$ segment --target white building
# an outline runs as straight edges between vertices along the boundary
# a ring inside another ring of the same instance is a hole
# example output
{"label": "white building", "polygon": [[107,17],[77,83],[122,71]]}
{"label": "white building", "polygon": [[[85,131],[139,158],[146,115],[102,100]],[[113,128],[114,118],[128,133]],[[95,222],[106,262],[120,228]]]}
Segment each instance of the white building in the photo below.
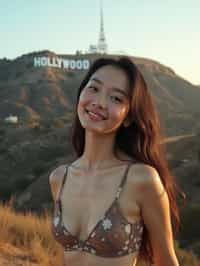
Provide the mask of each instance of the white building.
{"label": "white building", "polygon": [[9,116],[5,118],[5,121],[9,123],[18,123],[18,117],[17,116],[9,115]]}
{"label": "white building", "polygon": [[89,47],[89,48],[88,52],[91,53],[100,53],[104,54],[107,53],[108,48],[105,37],[104,28],[103,13],[103,9],[101,5],[100,18],[100,31],[99,35],[98,44],[96,45],[91,44]]}

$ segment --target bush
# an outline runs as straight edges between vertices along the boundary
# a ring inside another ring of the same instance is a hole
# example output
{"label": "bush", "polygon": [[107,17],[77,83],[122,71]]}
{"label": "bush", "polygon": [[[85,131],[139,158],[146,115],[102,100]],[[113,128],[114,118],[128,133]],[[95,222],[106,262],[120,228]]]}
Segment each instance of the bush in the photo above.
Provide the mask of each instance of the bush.
{"label": "bush", "polygon": [[61,157],[66,155],[66,146],[61,143],[55,143],[57,142],[51,144],[53,145],[49,146],[48,146],[41,150],[38,155],[38,159],[42,161],[49,162],[55,159],[56,158]]}
{"label": "bush", "polygon": [[190,244],[199,241],[200,237],[200,232],[199,228],[200,220],[200,205],[195,205],[190,207],[189,207],[186,209],[181,210],[181,223],[179,235],[180,242],[182,242],[183,246],[186,246],[189,242]]}
{"label": "bush", "polygon": [[14,187],[18,190],[24,190],[30,183],[31,182],[27,179],[25,178],[21,178],[17,180],[16,180],[14,184]]}
{"label": "bush", "polygon": [[55,127],[60,128],[64,128],[65,126],[65,124],[63,120],[59,119],[57,119],[57,121],[56,119],[54,123]]}
{"label": "bush", "polygon": [[0,136],[3,136],[1,137],[5,136],[6,132],[5,129],[1,128],[0,131]]}
{"label": "bush", "polygon": [[46,164],[43,162],[38,162],[33,168],[33,173],[35,176],[39,176],[46,172],[47,168]]}

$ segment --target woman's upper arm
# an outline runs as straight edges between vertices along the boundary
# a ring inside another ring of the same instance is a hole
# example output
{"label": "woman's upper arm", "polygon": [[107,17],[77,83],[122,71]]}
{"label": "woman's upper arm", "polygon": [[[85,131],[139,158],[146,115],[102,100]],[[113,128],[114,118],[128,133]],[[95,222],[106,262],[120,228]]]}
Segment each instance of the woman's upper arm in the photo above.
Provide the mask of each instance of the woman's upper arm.
{"label": "woman's upper arm", "polygon": [[162,183],[159,175],[155,168],[148,166],[143,166],[141,173],[141,182],[138,181],[137,190],[139,197],[138,202],[141,208],[142,217],[150,237],[151,244],[154,256],[154,261],[156,266],[179,266],[175,253],[174,248],[174,244],[172,228],[171,221],[169,201],[168,195]]}
{"label": "woman's upper arm", "polygon": [[54,202],[55,202],[58,197],[58,195],[62,181],[65,171],[65,166],[62,165],[58,167],[51,172],[49,176],[49,183],[51,192]]}

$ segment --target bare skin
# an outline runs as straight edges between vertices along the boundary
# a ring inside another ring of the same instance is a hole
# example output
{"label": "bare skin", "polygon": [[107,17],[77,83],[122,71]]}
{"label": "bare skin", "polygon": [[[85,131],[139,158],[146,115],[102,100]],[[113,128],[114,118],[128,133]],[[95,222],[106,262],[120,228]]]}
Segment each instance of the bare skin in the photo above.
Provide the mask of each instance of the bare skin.
{"label": "bare skin", "polygon": [[[91,77],[88,83],[81,93],[78,106],[78,113],[79,119],[85,131],[85,147],[83,155],[76,161],[71,164],[68,171],[68,177],[62,192],[61,198],[63,213],[63,222],[72,234],[78,236],[79,239],[85,240],[93,228],[108,208],[115,197],[117,188],[119,185],[127,164],[127,162],[123,162],[115,157],[113,150],[117,130],[124,121],[130,122],[128,115],[129,108],[128,87],[128,81],[125,73],[121,70],[111,66],[106,66],[97,70]],[[149,233],[155,261],[155,266],[179,266],[174,250],[173,239],[170,217],[168,197],[165,191],[158,173],[153,167],[139,162],[130,167],[126,183],[119,199],[120,212],[131,222],[142,219],[144,222]],[[136,262],[134,253],[123,257],[113,258],[104,258],[80,251],[64,252],[63,262],[65,266],[113,266],[134,266]],[[52,193],[54,200],[56,199],[64,173],[65,167],[61,166],[53,171],[50,176],[50,184]],[[95,116],[87,112],[88,110],[100,113],[106,119],[95,118]],[[125,159],[132,160],[126,154],[119,152],[121,159]],[[122,93],[117,92],[116,87],[124,92]]]}
{"label": "bare skin", "polygon": [[[68,167],[68,173],[67,180],[62,191],[61,198],[63,215],[62,217],[64,224],[72,234],[78,236],[78,239],[85,240],[93,228],[109,207],[113,201],[127,165],[127,162],[122,162],[114,163],[109,167],[97,170],[94,172],[89,172],[80,167],[80,159]],[[108,258],[98,257],[91,254],[78,251],[71,252],[64,252],[64,256],[63,261],[64,265],[83,266],[97,266],[104,265],[102,266],[118,265],[116,266],[133,265],[136,263],[135,253],[122,257],[112,259]],[[127,181],[121,194],[119,200],[120,211],[128,221],[132,223],[141,219],[140,209],[130,185],[133,181],[133,177],[128,174]],[[55,170],[54,175],[54,182],[51,182],[52,189],[54,192],[54,201],[58,194],[65,169],[63,165]],[[57,180],[57,184],[55,180],[55,175]],[[133,167],[136,167],[138,164]]]}
{"label": "bare skin", "polygon": [[[142,219],[150,233],[155,259],[155,266],[179,266],[174,250],[174,246],[170,221],[168,199],[166,193],[163,189],[160,179],[154,168],[144,164],[136,163],[131,166],[124,188],[119,199],[119,204],[121,212],[128,221],[131,222]],[[86,239],[91,230],[110,205],[114,198],[115,193],[123,175],[126,165],[124,162],[117,165],[113,165],[109,168],[104,168],[90,174],[87,170],[81,169],[78,161],[69,166],[68,178],[63,188],[61,199],[63,211],[63,222],[72,234],[77,236],[82,240]],[[134,266],[136,262],[135,254],[130,254],[126,256],[118,258],[104,258],[77,251],[63,253],[63,265],[84,266],[108,266],[113,265],[122,266],[126,265]],[[54,201],[57,197],[66,166],[62,165],[55,169],[50,176],[50,181],[51,189]]]}

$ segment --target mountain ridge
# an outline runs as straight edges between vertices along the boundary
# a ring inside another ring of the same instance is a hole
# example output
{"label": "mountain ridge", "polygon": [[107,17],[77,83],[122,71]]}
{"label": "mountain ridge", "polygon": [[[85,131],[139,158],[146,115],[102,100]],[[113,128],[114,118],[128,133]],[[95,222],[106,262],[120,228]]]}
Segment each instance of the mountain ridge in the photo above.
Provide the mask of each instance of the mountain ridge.
{"label": "mountain ridge", "polygon": [[[92,62],[101,55],[97,54],[89,55],[59,55],[47,50],[21,55],[14,60],[0,59],[0,168],[0,194],[3,201],[9,200],[11,196],[15,196],[15,208],[20,211],[27,210],[42,212],[44,208],[52,209],[52,198],[49,185],[49,173],[61,164],[70,164],[75,156],[70,140],[71,136],[71,124],[76,100],[77,90],[87,70],[74,71],[70,69],[51,67],[34,67],[34,57],[62,57],[66,59],[86,59]],[[166,130],[167,144],[167,157],[174,173],[189,197],[189,204],[200,204],[199,190],[200,156],[200,112],[199,108],[200,88],[183,79],[176,74],[174,70],[152,60],[129,56],[141,71],[148,85],[149,90],[155,102],[163,125]],[[4,121],[10,114],[18,116],[19,120],[17,124],[9,124]],[[188,245],[198,244],[196,240],[188,241]],[[192,221],[198,224],[198,220],[194,217]],[[122,55],[113,55],[114,58]],[[190,239],[190,232],[187,236]],[[103,55],[107,57],[112,55]]]}
{"label": "mountain ridge", "polygon": [[[10,105],[16,106],[14,110],[19,117],[22,112],[16,108],[23,105],[27,113],[24,112],[21,119],[29,117],[30,120],[51,114],[52,116],[63,115],[67,112],[73,112],[73,107],[75,103],[76,95],[77,90],[84,75],[87,70],[79,70],[65,69],[53,67],[34,67],[34,57],[60,57],[71,60],[78,60],[87,59],[91,63],[96,59],[102,55],[98,54],[87,54],[69,55],[57,54],[48,50],[34,52],[20,56],[13,60],[0,59],[0,118],[5,118],[8,114]],[[185,118],[182,120],[188,120],[187,117],[191,120],[194,113],[199,113],[198,100],[200,96],[200,89],[189,82],[179,77],[174,70],[154,60],[129,56],[142,72],[156,103],[165,124],[167,123],[166,114],[170,117],[180,117],[180,113]],[[112,57],[116,58],[122,55],[103,55],[105,57]],[[31,114],[34,114],[33,118]]]}

